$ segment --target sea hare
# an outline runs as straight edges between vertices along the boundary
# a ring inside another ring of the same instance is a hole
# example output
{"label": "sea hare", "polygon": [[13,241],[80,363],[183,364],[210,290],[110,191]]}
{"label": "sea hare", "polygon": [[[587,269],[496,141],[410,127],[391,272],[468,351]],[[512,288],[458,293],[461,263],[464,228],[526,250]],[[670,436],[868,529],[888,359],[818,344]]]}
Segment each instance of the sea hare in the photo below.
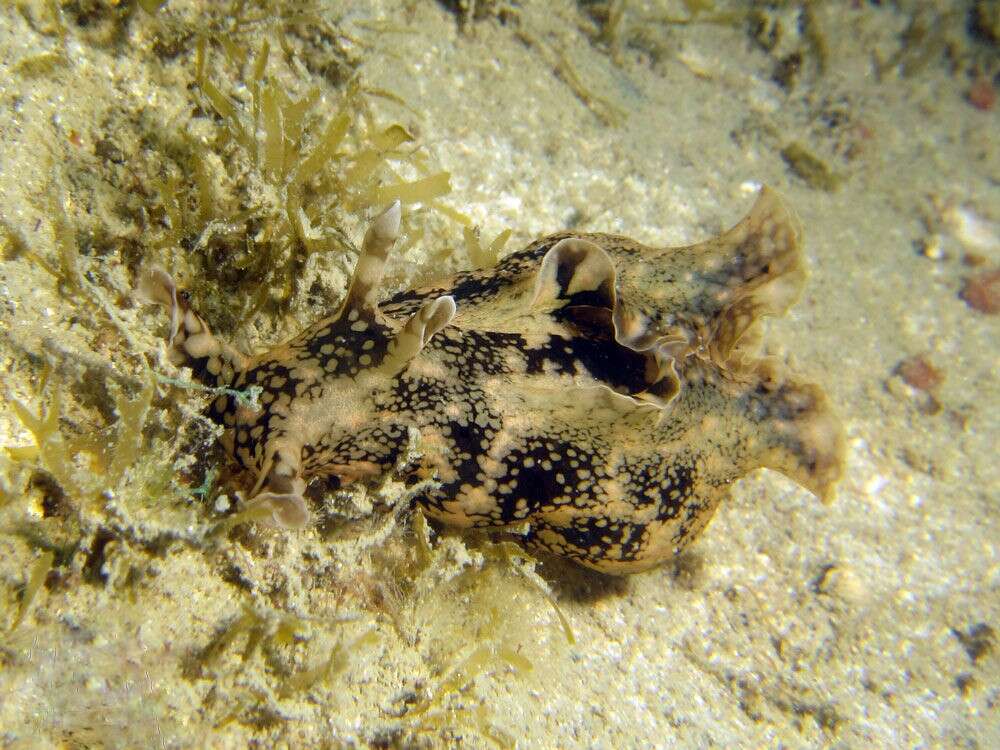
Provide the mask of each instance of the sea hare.
{"label": "sea hare", "polygon": [[[437,481],[416,500],[429,517],[457,527],[519,528],[525,545],[613,575],[644,570],[677,554],[705,526],[734,481],[760,466],[777,470],[825,499],[842,470],[843,435],[821,389],[787,375],[779,364],[759,356],[762,317],[783,314],[797,298],[805,279],[798,224],[779,196],[765,187],[747,217],[718,238],[687,247],[653,248],[616,235],[564,232],[541,238],[487,270],[468,272],[378,301],[383,266],[399,230],[400,205],[394,204],[371,223],[346,299],[336,313],[264,354],[248,357],[215,337],[165,271],[153,270],[144,281],[145,296],[167,307],[171,315],[171,358],[207,385],[225,388],[210,407],[210,416],[225,427],[224,445],[234,458],[257,478],[250,497],[284,526],[304,526],[310,517],[304,492],[310,479],[338,487],[400,471],[407,480],[433,476]],[[420,434],[420,457],[408,465],[401,461],[414,430]],[[259,386],[259,408],[250,407],[231,393]]]}

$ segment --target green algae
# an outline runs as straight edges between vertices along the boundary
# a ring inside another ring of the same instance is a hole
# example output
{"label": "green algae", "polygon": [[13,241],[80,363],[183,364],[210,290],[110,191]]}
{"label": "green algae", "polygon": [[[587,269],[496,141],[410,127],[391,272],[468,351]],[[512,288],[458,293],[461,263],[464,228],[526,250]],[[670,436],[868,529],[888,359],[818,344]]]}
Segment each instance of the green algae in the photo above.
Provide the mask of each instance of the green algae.
{"label": "green algae", "polygon": [[329,684],[330,680],[346,671],[350,665],[352,656],[358,655],[361,650],[378,642],[379,638],[374,630],[369,630],[347,643],[337,641],[324,659],[314,666],[291,674],[280,687],[278,693],[279,697],[285,698],[300,693],[306,693],[318,686]]}
{"label": "green algae", "polygon": [[49,549],[41,553],[29,572],[24,588],[18,612],[9,629],[10,632],[16,631],[28,613],[37,594],[42,587],[46,577],[52,568],[55,557],[55,553]]}
{"label": "green algae", "polygon": [[558,604],[552,590],[536,571],[538,561],[521,547],[513,542],[502,542],[494,546],[501,560],[528,582],[530,586],[539,592],[552,608],[557,617],[568,645],[572,646],[576,644],[576,639],[569,620]]}
{"label": "green algae", "polygon": [[799,143],[794,142],[785,146],[780,152],[783,159],[792,171],[812,188],[830,192],[838,190],[842,183],[843,177],[837,173],[825,162]]}
{"label": "green algae", "polygon": [[514,748],[517,744],[513,737],[495,725],[490,711],[481,702],[469,707],[460,702],[456,705],[451,700],[469,692],[478,678],[499,671],[508,672],[516,677],[534,671],[534,664],[519,651],[518,647],[499,634],[499,626],[502,620],[499,610],[493,606],[479,636],[479,641],[465,657],[458,658],[443,671],[443,675],[428,695],[406,710],[400,727],[413,735],[432,733],[438,734],[445,730],[461,730],[472,731],[500,748]]}
{"label": "green algae", "polygon": [[[191,682],[209,681],[211,685],[203,704],[215,728],[221,728],[233,722],[258,727],[262,716],[270,717],[266,724],[280,724],[288,719],[284,705],[299,701],[315,692],[336,690],[335,678],[343,675],[356,660],[365,657],[369,648],[380,641],[376,629],[368,628],[353,638],[333,633],[357,619],[352,617],[330,620],[318,620],[243,602],[239,615],[225,622],[205,645],[190,653],[184,667],[184,677]],[[266,687],[246,681],[249,674],[262,673],[268,676]]]}
{"label": "green algae", "polygon": [[913,2],[901,4],[908,20],[898,39],[898,47],[890,54],[876,58],[876,72],[883,77],[895,72],[904,77],[913,77],[931,65],[945,61],[956,72],[971,73],[991,77],[1000,72],[997,29],[1000,25],[997,4],[988,0],[962,0],[952,3],[925,3]]}
{"label": "green algae", "polygon": [[495,266],[504,247],[512,234],[512,230],[508,228],[499,233],[484,249],[482,245],[479,231],[477,227],[465,226],[462,231],[466,247],[466,251],[473,268],[484,269]]}
{"label": "green algae", "polygon": [[[208,150],[225,154],[225,175],[209,162],[203,146],[186,139],[176,168],[169,167],[157,183],[166,229],[155,243],[169,268],[177,263],[176,247],[194,247],[197,254],[188,257],[197,279],[227,286],[235,291],[236,304],[221,312],[244,322],[271,304],[285,310],[302,291],[302,270],[311,254],[356,253],[341,222],[396,199],[436,207],[439,198],[451,192],[449,173],[431,169],[412,133],[401,122],[378,127],[366,99],[389,99],[408,107],[402,98],[381,88],[368,88],[355,76],[336,94],[339,100],[332,116],[317,86],[300,85],[293,74],[273,60],[272,44],[266,37],[252,53],[244,53],[227,34],[200,35],[195,45],[194,80],[203,108],[220,122],[219,138]],[[237,71],[235,82],[242,86],[241,99],[225,91],[230,83],[206,72],[214,49]],[[211,301],[214,290],[204,282],[198,296]],[[416,179],[403,179],[405,172],[416,173]]]}
{"label": "green algae", "polygon": [[422,570],[429,566],[433,560],[433,549],[430,542],[430,529],[426,518],[421,509],[417,508],[413,513],[412,522],[413,533],[416,541],[417,559],[417,569]]}
{"label": "green algae", "polygon": [[536,50],[547,62],[557,77],[564,82],[579,100],[605,125],[613,127],[622,125],[627,116],[627,111],[609,97],[599,93],[585,81],[565,50],[556,44],[550,43],[523,27],[516,32],[519,39],[526,45]]}

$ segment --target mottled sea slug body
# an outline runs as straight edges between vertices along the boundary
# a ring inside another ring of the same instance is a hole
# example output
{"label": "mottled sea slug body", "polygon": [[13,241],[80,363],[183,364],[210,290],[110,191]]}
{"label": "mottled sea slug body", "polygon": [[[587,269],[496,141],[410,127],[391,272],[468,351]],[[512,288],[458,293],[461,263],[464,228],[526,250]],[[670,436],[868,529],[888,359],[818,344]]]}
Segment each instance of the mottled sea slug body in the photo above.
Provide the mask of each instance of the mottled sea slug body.
{"label": "mottled sea slug body", "polygon": [[304,490],[312,478],[334,487],[377,478],[399,467],[414,429],[420,434],[420,460],[402,469],[409,478],[435,476],[437,485],[417,500],[428,516],[457,527],[527,527],[524,544],[615,575],[644,570],[675,555],[702,530],[734,481],[759,466],[777,470],[826,499],[842,468],[842,432],[820,388],[799,382],[759,355],[762,316],[782,314],[797,298],[805,279],[798,224],[776,193],[764,188],[748,216],[722,236],[693,246],[657,249],[615,235],[562,233],[542,238],[488,270],[464,273],[378,303],[377,290],[385,260],[398,232],[401,208],[395,203],[370,225],[348,294],[339,311],[265,354],[250,357],[217,340],[163,270],[146,278],[146,294],[171,312],[171,357],[208,385],[262,389],[257,410],[221,394],[210,408],[210,416],[226,428],[224,445],[256,479],[251,502],[267,505],[280,525],[298,526],[309,522]]}

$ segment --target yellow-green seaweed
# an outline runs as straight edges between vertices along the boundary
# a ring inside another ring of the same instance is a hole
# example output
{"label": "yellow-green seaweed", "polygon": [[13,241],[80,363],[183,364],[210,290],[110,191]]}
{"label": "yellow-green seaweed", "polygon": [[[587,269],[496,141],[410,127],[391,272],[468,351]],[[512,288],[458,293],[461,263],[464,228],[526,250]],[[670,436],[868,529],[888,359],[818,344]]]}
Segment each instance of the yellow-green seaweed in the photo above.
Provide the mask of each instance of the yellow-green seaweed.
{"label": "yellow-green seaweed", "polygon": [[781,155],[791,170],[811,187],[829,192],[836,191],[840,187],[843,178],[832,170],[829,165],[800,144],[793,141],[781,150]]}
{"label": "yellow-green seaweed", "polygon": [[12,633],[17,629],[27,615],[38,592],[41,588],[54,562],[55,554],[51,549],[42,552],[31,568],[25,584],[18,613],[9,629]]}

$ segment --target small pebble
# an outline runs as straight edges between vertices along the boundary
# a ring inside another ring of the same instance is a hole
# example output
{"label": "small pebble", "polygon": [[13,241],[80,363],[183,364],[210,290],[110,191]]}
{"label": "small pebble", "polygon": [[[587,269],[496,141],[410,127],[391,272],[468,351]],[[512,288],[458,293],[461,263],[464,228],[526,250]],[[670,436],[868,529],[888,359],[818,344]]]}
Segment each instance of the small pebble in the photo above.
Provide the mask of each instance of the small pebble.
{"label": "small pebble", "polygon": [[993,109],[996,103],[997,95],[996,90],[989,79],[981,76],[972,84],[968,92],[968,100],[971,105],[982,111],[988,111]]}
{"label": "small pebble", "polygon": [[922,245],[922,253],[926,258],[937,261],[942,260],[947,256],[942,245],[942,239],[940,235],[935,233],[930,235],[923,240]]}
{"label": "small pebble", "polygon": [[910,386],[919,390],[930,392],[936,389],[944,380],[943,372],[931,364],[925,355],[921,354],[912,356],[900,362],[896,368],[896,373]]}
{"label": "small pebble", "polygon": [[960,296],[970,307],[979,312],[994,315],[1000,313],[1000,267],[966,279]]}
{"label": "small pebble", "polygon": [[824,571],[815,588],[819,593],[838,598],[848,603],[857,604],[865,598],[866,592],[865,586],[857,575],[850,568],[839,566],[833,566]]}

